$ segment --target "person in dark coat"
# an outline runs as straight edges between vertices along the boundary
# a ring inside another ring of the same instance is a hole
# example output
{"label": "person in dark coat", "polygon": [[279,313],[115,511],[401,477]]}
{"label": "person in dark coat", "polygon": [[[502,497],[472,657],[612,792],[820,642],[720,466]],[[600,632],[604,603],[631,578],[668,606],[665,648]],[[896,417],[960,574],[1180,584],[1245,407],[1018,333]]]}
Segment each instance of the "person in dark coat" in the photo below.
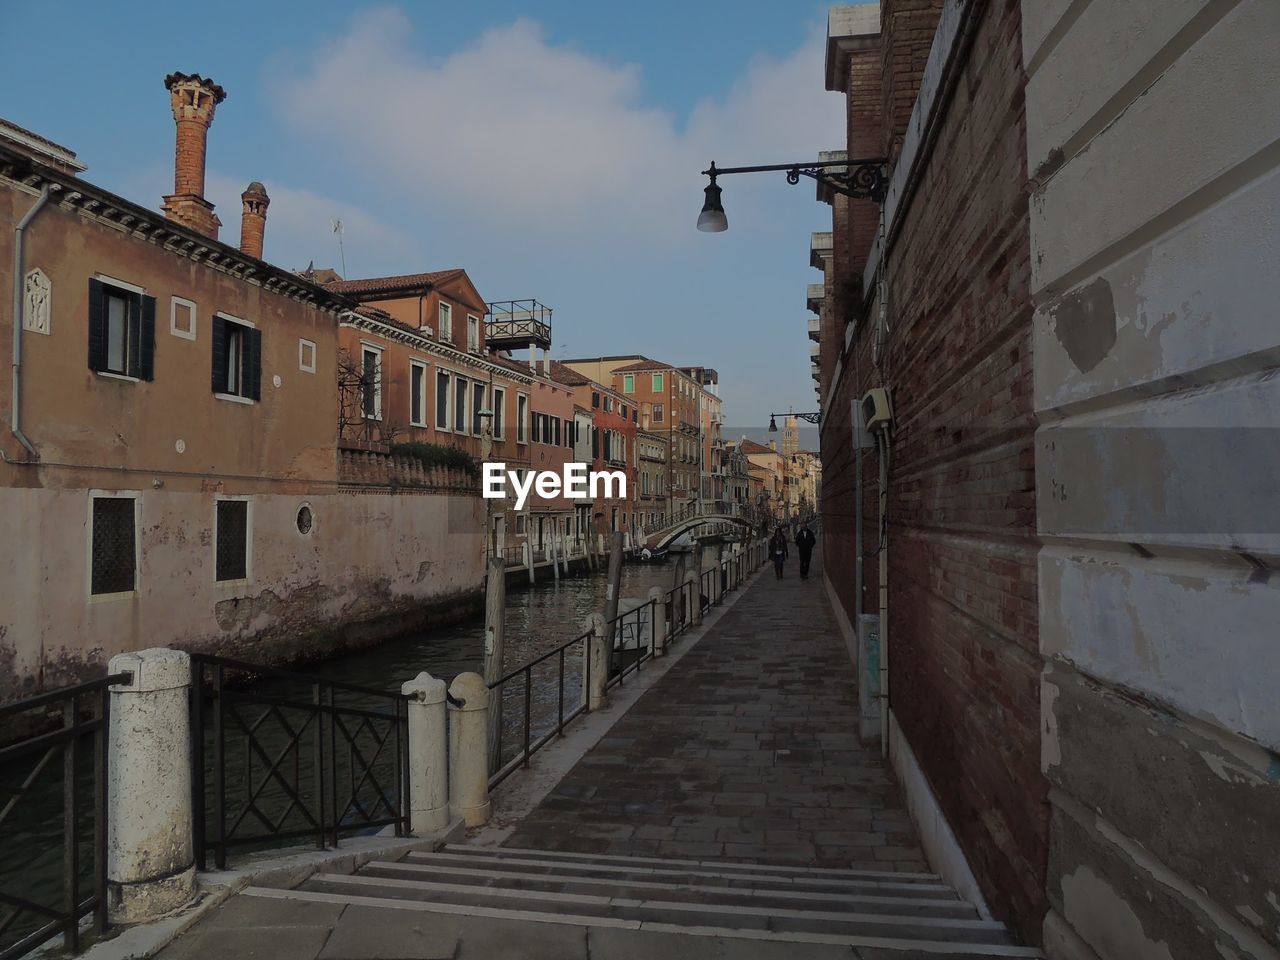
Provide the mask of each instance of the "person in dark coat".
{"label": "person in dark coat", "polygon": [[784,563],[788,555],[788,547],[787,540],[782,527],[778,527],[770,541],[770,551],[774,564],[777,579],[782,579]]}
{"label": "person in dark coat", "polygon": [[817,539],[806,522],[801,525],[801,529],[795,534],[795,542],[798,550],[800,565],[800,579],[807,579],[809,571],[812,553]]}

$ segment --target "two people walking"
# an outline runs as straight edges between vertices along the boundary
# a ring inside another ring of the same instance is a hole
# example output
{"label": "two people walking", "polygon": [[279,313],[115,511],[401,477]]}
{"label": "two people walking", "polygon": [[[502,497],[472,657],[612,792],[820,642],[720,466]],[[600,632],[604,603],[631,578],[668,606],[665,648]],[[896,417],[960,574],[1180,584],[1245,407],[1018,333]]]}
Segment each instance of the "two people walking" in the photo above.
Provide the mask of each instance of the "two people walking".
{"label": "two people walking", "polygon": [[[800,530],[794,536],[800,560],[800,579],[807,579],[813,550],[816,542],[816,537],[810,529],[808,523],[803,523]],[[785,561],[789,557],[788,541],[783,527],[778,527],[770,541],[769,551],[774,563],[776,578],[782,580]]]}

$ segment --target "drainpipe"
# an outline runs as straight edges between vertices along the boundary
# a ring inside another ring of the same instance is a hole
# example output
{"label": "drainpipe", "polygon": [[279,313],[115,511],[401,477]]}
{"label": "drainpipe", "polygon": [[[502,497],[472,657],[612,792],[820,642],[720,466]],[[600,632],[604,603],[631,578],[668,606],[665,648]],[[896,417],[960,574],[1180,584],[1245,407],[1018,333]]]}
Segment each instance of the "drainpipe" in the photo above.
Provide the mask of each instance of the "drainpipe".
{"label": "drainpipe", "polygon": [[30,459],[22,461],[5,461],[13,463],[33,463],[38,461],[38,454],[31,442],[21,430],[21,370],[23,278],[24,274],[23,253],[24,231],[47,202],[50,194],[49,186],[45,184],[40,196],[15,228],[12,313],[13,336],[12,355],[12,390],[10,423],[11,431],[30,455]]}
{"label": "drainpipe", "polygon": [[890,442],[887,432],[881,432],[880,478],[880,554],[879,558],[880,658],[880,710],[882,734],[881,743],[882,757],[888,757],[889,733],[888,721],[889,705],[889,632],[888,502]]}

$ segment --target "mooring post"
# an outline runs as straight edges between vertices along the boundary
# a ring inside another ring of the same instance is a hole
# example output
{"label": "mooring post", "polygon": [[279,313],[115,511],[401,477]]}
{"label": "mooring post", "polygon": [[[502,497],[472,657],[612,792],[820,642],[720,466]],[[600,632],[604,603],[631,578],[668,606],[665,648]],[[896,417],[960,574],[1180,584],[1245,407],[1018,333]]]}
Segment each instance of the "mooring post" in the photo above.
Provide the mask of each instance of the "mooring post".
{"label": "mooring post", "polygon": [[[504,664],[505,574],[501,558],[490,561],[486,585],[486,601],[483,676],[486,686],[495,682],[502,676]],[[502,699],[499,692],[490,698],[488,710],[488,769],[491,774],[501,766]]]}
{"label": "mooring post", "polygon": [[620,584],[624,552],[624,540],[622,531],[614,531],[611,536],[605,615],[606,626],[610,636],[609,640],[610,663],[612,663],[614,640],[621,632],[620,625],[617,621],[620,596]]}
{"label": "mooring post", "polygon": [[588,709],[592,711],[601,709],[606,704],[605,693],[610,663],[610,644],[604,616],[599,613],[592,613],[586,619],[584,625],[591,633],[587,641],[589,649],[589,680]]}
{"label": "mooring post", "polygon": [[665,653],[666,631],[666,610],[665,595],[660,587],[655,586],[650,588],[649,593],[651,604],[651,645],[654,657],[662,657]]}
{"label": "mooring post", "polygon": [[108,737],[107,840],[108,915],[110,922],[129,924],[154,919],[189,902],[195,895],[195,862],[192,828],[191,764],[191,736],[188,704],[192,675],[189,655],[177,650],[156,648],[115,655],[108,664],[108,674],[131,673],[131,685],[110,687],[110,715]]}
{"label": "mooring post", "polygon": [[523,557],[528,574],[530,585],[535,584],[535,564],[532,543],[526,538],[523,547]]}
{"label": "mooring post", "polygon": [[449,721],[449,758],[448,762],[449,808],[451,816],[462,818],[468,827],[482,826],[488,821],[490,810],[488,791],[489,768],[488,757],[488,709],[490,693],[482,677],[473,671],[457,675],[449,689],[448,715]]}
{"label": "mooring post", "polygon": [[444,680],[432,677],[428,672],[420,672],[417,677],[402,684],[401,692],[410,697],[407,714],[408,732],[408,780],[410,804],[410,831],[417,836],[446,829],[449,821],[447,712],[446,707],[446,685]]}

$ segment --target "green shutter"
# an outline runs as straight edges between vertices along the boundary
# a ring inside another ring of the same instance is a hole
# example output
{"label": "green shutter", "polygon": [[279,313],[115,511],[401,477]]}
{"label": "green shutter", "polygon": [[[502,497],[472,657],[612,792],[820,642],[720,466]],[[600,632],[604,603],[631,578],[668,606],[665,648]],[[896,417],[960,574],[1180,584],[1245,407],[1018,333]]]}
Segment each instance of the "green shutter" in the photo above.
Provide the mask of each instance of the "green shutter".
{"label": "green shutter", "polygon": [[89,282],[88,303],[88,365],[91,370],[100,371],[106,369],[106,324],[105,295],[102,282],[91,278]]}
{"label": "green shutter", "polygon": [[226,331],[227,321],[215,314],[212,318],[211,332],[212,356],[212,390],[216,393],[225,393],[227,388],[226,379],[225,357],[226,343]]}
{"label": "green shutter", "polygon": [[141,302],[138,342],[139,348],[133,355],[136,359],[136,371],[133,375],[148,382],[154,380],[155,334],[155,320],[156,298],[143,295]]}
{"label": "green shutter", "polygon": [[255,401],[261,400],[261,331],[257,329],[248,329],[247,334],[247,355],[245,359],[248,393],[249,397]]}

